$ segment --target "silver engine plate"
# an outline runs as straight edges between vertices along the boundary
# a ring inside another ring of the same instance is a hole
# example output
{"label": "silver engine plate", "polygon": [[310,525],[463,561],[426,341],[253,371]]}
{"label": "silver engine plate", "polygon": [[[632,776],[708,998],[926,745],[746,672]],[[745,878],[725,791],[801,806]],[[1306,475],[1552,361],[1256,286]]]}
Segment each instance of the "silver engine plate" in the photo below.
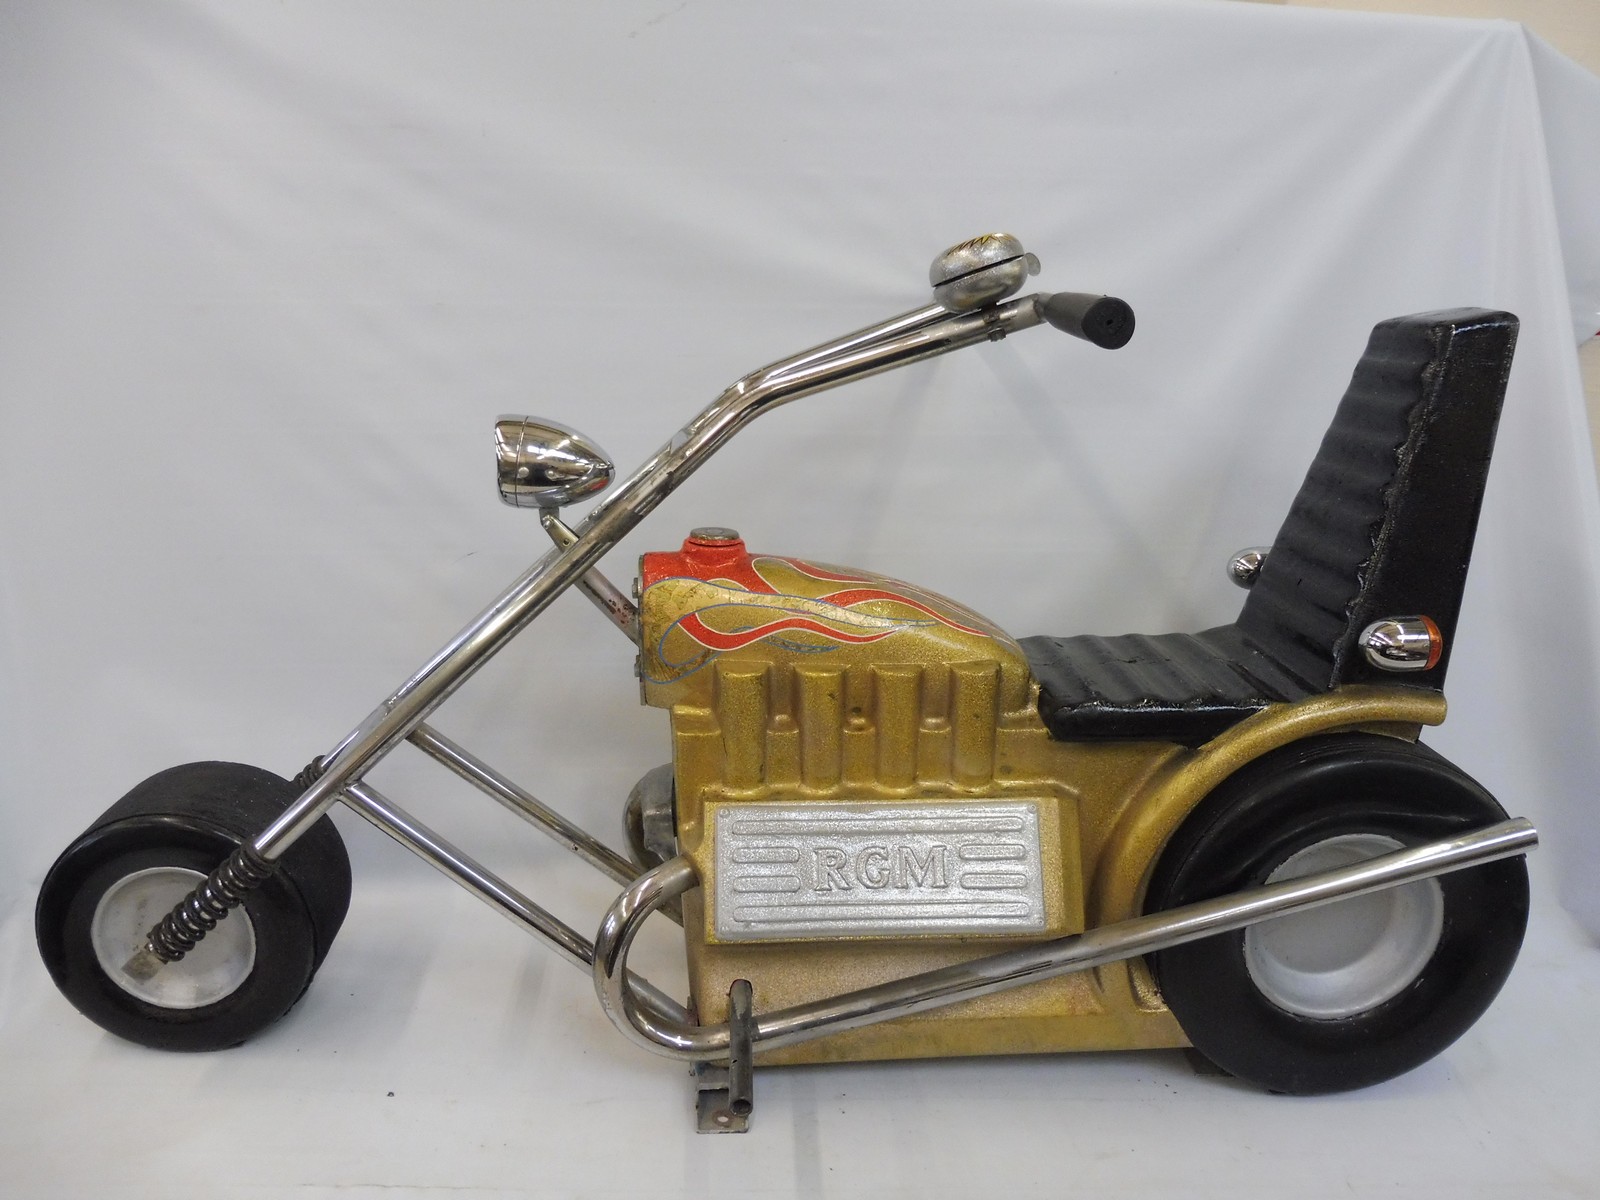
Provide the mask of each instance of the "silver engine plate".
{"label": "silver engine plate", "polygon": [[724,803],[714,808],[714,937],[719,941],[785,940],[834,936],[863,937],[1012,934],[1043,931],[1046,923],[1037,800],[910,805],[877,803],[778,805],[767,803]]}

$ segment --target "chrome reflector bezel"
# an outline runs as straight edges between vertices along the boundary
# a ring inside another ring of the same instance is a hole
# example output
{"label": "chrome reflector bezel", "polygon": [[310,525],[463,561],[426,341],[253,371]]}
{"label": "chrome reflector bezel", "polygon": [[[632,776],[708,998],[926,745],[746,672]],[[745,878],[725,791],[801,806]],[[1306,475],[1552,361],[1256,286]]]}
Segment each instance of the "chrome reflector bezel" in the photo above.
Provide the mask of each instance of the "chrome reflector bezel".
{"label": "chrome reflector bezel", "polygon": [[495,441],[498,489],[503,503],[520,508],[559,508],[601,491],[609,484],[615,467],[594,442],[576,430],[553,421],[530,417],[504,416],[495,423]]}

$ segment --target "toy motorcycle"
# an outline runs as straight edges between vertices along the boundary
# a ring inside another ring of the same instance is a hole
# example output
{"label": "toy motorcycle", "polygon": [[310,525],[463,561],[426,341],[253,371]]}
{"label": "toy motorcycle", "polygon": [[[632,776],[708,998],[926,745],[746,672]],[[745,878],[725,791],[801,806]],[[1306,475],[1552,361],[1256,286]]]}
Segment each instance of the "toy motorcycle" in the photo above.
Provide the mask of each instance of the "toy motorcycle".
{"label": "toy motorcycle", "polygon": [[[1464,773],[1416,740],[1446,714],[1442,688],[1518,324],[1511,314],[1462,309],[1380,323],[1274,545],[1236,555],[1228,570],[1249,593],[1236,622],[1196,634],[1021,638],[943,596],[874,574],[750,551],[732,529],[696,528],[677,550],[645,554],[632,601],[597,570],[598,560],[731,436],[766,409],[823,389],[1047,323],[1107,349],[1130,340],[1134,314],[1116,298],[1060,293],[1015,298],[1038,261],[998,233],[959,244],[933,263],[934,302],[743,377],[570,527],[560,509],[608,488],[613,467],[587,437],[550,421],[507,417],[495,427],[500,494],[509,505],[535,508],[556,545],[346,737],[292,780],[236,763],[192,763],[154,775],[114,805],[53,864],[39,896],[35,921],[42,958],[67,999],[108,1031],[153,1047],[206,1050],[236,1044],[284,1015],[311,982],[347,911],[351,869],[326,811],[341,802],[589,971],[608,1017],[639,1046],[696,1064],[700,1129],[743,1130],[753,1104],[753,1064],[1192,1045],[1224,1070],[1278,1092],[1313,1093],[1368,1085],[1408,1070],[1444,1049],[1486,1009],[1513,965],[1528,913],[1525,855],[1538,837]],[[629,857],[582,831],[426,723],[429,714],[565,589],[576,586],[637,646],[642,702],[669,711],[673,761],[640,779],[623,809]],[[389,801],[364,777],[403,742],[439,761],[623,886],[592,943]],[[692,994],[687,1008],[627,970],[630,943],[652,912],[683,924]]]}

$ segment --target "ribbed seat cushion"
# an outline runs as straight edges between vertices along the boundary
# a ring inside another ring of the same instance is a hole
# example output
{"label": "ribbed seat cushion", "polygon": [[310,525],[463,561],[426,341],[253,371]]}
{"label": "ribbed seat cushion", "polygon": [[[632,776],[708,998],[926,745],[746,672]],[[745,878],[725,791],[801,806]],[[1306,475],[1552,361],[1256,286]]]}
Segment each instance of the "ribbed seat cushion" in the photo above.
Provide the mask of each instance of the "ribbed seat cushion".
{"label": "ribbed seat cushion", "polygon": [[1099,738],[1164,740],[1197,746],[1272,702],[1304,698],[1318,690],[1290,674],[1231,625],[1195,634],[1052,637],[1029,637],[1020,641],[1041,691],[1040,716],[1056,738],[1070,740]]}
{"label": "ribbed seat cushion", "polygon": [[[1039,713],[1046,726],[1058,739],[1125,738],[1200,744],[1272,702],[1298,700],[1349,683],[1382,683],[1441,689],[1447,666],[1519,323],[1509,313],[1462,309],[1396,318],[1378,325],[1236,624],[1194,634],[1034,637],[1021,642],[1040,687]],[[1430,617],[1444,637],[1443,654],[1425,671],[1396,676],[1366,661],[1357,644],[1362,630],[1375,619],[1417,615]]]}

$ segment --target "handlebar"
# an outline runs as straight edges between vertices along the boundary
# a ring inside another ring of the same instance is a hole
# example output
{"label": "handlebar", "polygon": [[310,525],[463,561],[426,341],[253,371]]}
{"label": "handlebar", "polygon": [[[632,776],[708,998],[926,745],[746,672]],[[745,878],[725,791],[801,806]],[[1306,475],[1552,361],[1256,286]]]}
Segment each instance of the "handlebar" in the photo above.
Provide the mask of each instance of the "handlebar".
{"label": "handlebar", "polygon": [[1119,298],[1079,293],[1057,293],[1040,298],[1040,313],[1046,324],[1106,349],[1118,349],[1127,344],[1134,332],[1135,318],[1132,307]]}
{"label": "handlebar", "polygon": [[[1040,268],[1038,257],[1025,251],[1019,239],[1005,233],[988,233],[950,247],[934,259],[928,274],[936,306],[954,314],[978,311],[1015,295]],[[1128,343],[1134,331],[1134,315],[1130,306],[1118,298],[1079,293],[1059,293],[1032,296],[1039,317],[1054,327],[1105,349],[1118,349]]]}
{"label": "handlebar", "polygon": [[1067,294],[1037,295],[1008,300],[1037,268],[1037,260],[1005,235],[984,235],[935,261],[949,267],[934,283],[956,283],[968,311],[952,311],[942,303],[917,309],[780,361],[738,380],[597,504],[572,530],[573,540],[537,561],[325,757],[325,772],[249,845],[263,860],[274,861],[362,775],[368,766],[404,739],[489,658],[589,570],[727,440],[761,413],[804,395],[1005,336],[1045,322],[1108,349],[1124,345],[1134,330],[1131,308],[1118,299]]}

